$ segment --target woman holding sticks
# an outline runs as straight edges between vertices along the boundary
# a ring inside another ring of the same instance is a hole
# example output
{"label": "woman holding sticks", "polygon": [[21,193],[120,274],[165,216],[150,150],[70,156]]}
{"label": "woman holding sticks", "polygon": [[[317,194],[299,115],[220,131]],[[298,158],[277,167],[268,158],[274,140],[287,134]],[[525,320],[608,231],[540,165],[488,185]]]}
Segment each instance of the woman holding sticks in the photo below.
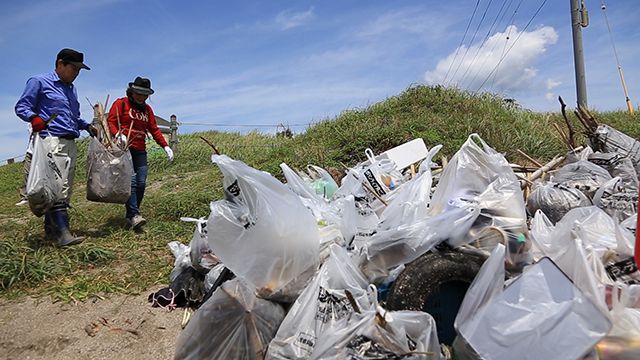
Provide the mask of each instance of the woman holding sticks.
{"label": "woman holding sticks", "polygon": [[128,147],[132,157],[134,170],[131,183],[131,195],[126,204],[126,217],[128,226],[137,232],[147,222],[140,214],[140,207],[145,191],[148,166],[145,140],[147,132],[151,134],[156,143],[164,149],[169,160],[173,161],[173,152],[158,128],[152,108],[146,102],[147,98],[155,92],[151,88],[151,83],[148,78],[136,77],[134,81],[129,83],[126,92],[126,97],[118,99],[112,105],[108,115],[108,124],[111,135],[115,137],[115,141]]}

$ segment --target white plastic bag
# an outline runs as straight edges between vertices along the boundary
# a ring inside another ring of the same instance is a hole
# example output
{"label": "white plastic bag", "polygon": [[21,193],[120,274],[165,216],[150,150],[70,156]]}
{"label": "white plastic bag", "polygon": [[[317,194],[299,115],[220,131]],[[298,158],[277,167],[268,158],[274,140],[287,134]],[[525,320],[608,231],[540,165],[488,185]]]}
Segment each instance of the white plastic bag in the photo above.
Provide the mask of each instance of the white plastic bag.
{"label": "white plastic bag", "polygon": [[466,235],[479,213],[479,209],[473,204],[469,204],[465,207],[448,209],[446,212],[416,221],[407,218],[407,223],[394,229],[377,231],[366,244],[366,256],[360,265],[363,271],[372,282],[376,282],[389,275],[389,270],[399,265],[408,263],[416,259],[443,241],[458,241]]}
{"label": "white plastic bag", "polygon": [[285,315],[285,311],[279,304],[256,297],[253,290],[237,278],[224,283],[213,294],[197,311],[177,339],[176,344],[175,360],[199,360],[210,359],[259,360],[263,359],[269,343],[275,334]]}
{"label": "white plastic bag", "polygon": [[359,311],[371,307],[366,290],[368,282],[355,265],[344,249],[336,245],[332,245],[330,256],[314,279],[294,303],[281,325],[276,336],[270,344],[267,359],[307,359],[311,354],[318,339],[334,331],[336,322],[351,316],[355,311],[345,292],[349,291],[356,303]]}
{"label": "white plastic bag", "polygon": [[[480,273],[471,286],[464,299],[456,326],[459,336],[453,344],[457,354],[460,342],[465,342],[483,359],[543,359],[554,360],[579,359],[607,334],[611,327],[611,322],[602,309],[590,301],[550,259],[544,258],[537,263],[526,268],[524,272],[503,290],[498,263],[502,260],[502,255],[495,251],[491,256],[498,259],[482,267]],[[557,341],[569,336],[572,341]]]}
{"label": "white plastic bag", "polygon": [[220,262],[218,258],[211,250],[207,241],[207,221],[204,217],[198,219],[186,217],[181,217],[180,221],[192,222],[196,222],[196,228],[189,244],[190,250],[190,256],[191,266],[198,271],[205,274]]}
{"label": "white plastic bag", "polygon": [[[526,220],[526,214],[523,197],[519,182],[507,161],[502,154],[495,151],[476,134],[472,134],[453,157],[444,170],[432,197],[430,214],[435,215],[466,202],[475,203],[480,209],[480,213],[468,236],[455,242],[451,241],[447,242],[452,246],[456,247],[474,241],[476,234],[482,234],[482,228],[489,227],[499,228],[507,234],[509,243],[517,244],[520,234],[527,233]],[[513,250],[518,247],[512,246]]]}
{"label": "white plastic bag", "polygon": [[[440,345],[438,340],[435,321],[429,314],[417,311],[387,311],[377,304],[374,296],[371,308],[363,310],[361,314],[356,314],[351,318],[346,318],[337,323],[334,330],[320,338],[310,358],[314,360],[327,359],[349,359],[358,360],[381,359],[432,360],[441,359]],[[373,285],[371,291],[375,292]]]}
{"label": "white plastic bag", "polygon": [[189,254],[190,254],[190,249],[188,245],[183,244],[178,241],[172,241],[167,244],[175,259],[174,262],[174,267],[170,274],[170,281],[173,282],[184,270],[192,265]]}
{"label": "white plastic bag", "polygon": [[42,138],[36,134],[34,142],[33,155],[26,187],[28,201],[31,211],[37,216],[41,216],[49,210],[55,203],[65,199],[69,190],[68,181],[68,173],[71,160],[68,156],[63,155],[57,151],[59,139],[55,137],[50,137]]}
{"label": "white plastic bag", "polygon": [[[224,176],[225,199],[211,203],[211,213],[208,220],[208,242],[211,249],[232,272],[252,284],[262,296],[269,296],[283,289],[294,280],[304,282],[315,273],[319,256],[319,235],[314,217],[304,206],[297,195],[268,173],[251,168],[242,162],[234,160],[224,155],[212,155],[212,161],[218,165]],[[304,279],[296,279],[304,273],[308,277]],[[296,294],[290,294],[295,298]]]}
{"label": "white plastic bag", "polygon": [[420,173],[415,177],[399,187],[395,196],[381,212],[379,229],[390,229],[395,228],[401,225],[421,220],[427,217],[432,185],[432,177],[429,165],[432,159],[439,151],[443,145],[437,145],[428,152],[427,157],[423,160]]}
{"label": "white plastic bag", "polygon": [[109,203],[116,203],[125,204],[128,200],[131,194],[131,178],[134,173],[132,158],[129,151],[124,151],[118,148],[112,149],[108,149],[95,137],[91,137],[87,154],[87,181],[86,198],[90,201]]}
{"label": "white plastic bag", "polygon": [[613,306],[611,310],[611,315],[613,323],[613,327],[607,336],[616,336],[626,338],[640,338],[640,309],[634,308],[634,304],[629,287],[618,283],[618,286],[614,287],[612,293],[612,302]]}

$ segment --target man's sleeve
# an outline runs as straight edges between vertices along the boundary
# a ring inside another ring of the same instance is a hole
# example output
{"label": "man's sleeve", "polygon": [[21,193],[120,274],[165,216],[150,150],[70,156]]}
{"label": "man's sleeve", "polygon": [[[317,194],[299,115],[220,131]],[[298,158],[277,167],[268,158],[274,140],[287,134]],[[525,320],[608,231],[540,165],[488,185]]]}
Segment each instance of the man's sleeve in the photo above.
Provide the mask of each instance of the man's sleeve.
{"label": "man's sleeve", "polygon": [[26,122],[30,122],[33,116],[38,115],[33,111],[37,106],[39,101],[38,96],[41,86],[40,82],[35,78],[30,78],[27,82],[23,93],[18,101],[15,106],[15,111],[16,115]]}

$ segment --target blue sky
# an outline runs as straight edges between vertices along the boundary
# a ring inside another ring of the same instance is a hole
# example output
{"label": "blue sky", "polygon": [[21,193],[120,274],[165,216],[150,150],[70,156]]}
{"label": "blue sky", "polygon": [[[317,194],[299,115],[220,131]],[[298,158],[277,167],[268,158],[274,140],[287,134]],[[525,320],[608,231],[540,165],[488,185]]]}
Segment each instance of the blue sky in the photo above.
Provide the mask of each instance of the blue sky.
{"label": "blue sky", "polygon": [[[399,93],[412,84],[443,83],[475,90],[484,82],[481,91],[492,91],[516,100],[525,108],[542,111],[558,109],[557,95],[562,95],[568,105],[576,104],[569,8],[569,0],[550,0],[525,31],[523,29],[543,0],[481,0],[463,46],[459,46],[477,0],[367,1],[339,0],[307,1],[166,1],[154,0],[35,1],[26,0],[19,2],[3,1],[0,5],[0,42],[2,78],[0,90],[0,161],[23,153],[27,139],[27,125],[15,116],[13,108],[29,76],[53,70],[56,52],[67,46],[83,52],[91,71],[83,71],[76,81],[84,118],[90,120],[93,114],[85,98],[103,103],[108,93],[112,99],[123,96],[127,83],[139,75],[149,77],[156,92],[149,101],[157,114],[166,118],[175,113],[182,122],[242,125],[307,124],[338,115],[343,110],[363,107]],[[589,105],[600,110],[624,109],[625,104],[611,45],[599,1],[587,0],[591,23],[583,30]],[[640,103],[640,33],[638,26],[640,8],[637,0],[606,0],[613,35],[634,107]],[[201,131],[208,127],[187,125],[180,127],[181,132]],[[249,131],[252,127],[231,127],[218,130]],[[512,48],[491,76],[495,65],[508,48]],[[259,127],[259,131],[275,131],[274,127]],[[485,20],[479,22],[486,9]],[[305,127],[293,127],[294,132]]]}

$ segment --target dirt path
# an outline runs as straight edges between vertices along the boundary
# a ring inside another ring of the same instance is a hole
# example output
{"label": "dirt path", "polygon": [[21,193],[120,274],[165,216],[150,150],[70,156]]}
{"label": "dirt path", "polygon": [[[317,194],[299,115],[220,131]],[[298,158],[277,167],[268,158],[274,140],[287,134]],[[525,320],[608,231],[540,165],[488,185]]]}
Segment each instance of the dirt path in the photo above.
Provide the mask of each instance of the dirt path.
{"label": "dirt path", "polygon": [[182,309],[170,312],[157,308],[151,308],[147,300],[148,294],[157,289],[152,289],[147,292],[136,296],[113,296],[104,300],[87,301],[76,305],[72,304],[51,303],[49,299],[37,299],[29,298],[19,302],[8,302],[0,299],[0,359],[166,359],[172,359],[174,352],[175,340],[180,331],[180,323],[183,313]]}

